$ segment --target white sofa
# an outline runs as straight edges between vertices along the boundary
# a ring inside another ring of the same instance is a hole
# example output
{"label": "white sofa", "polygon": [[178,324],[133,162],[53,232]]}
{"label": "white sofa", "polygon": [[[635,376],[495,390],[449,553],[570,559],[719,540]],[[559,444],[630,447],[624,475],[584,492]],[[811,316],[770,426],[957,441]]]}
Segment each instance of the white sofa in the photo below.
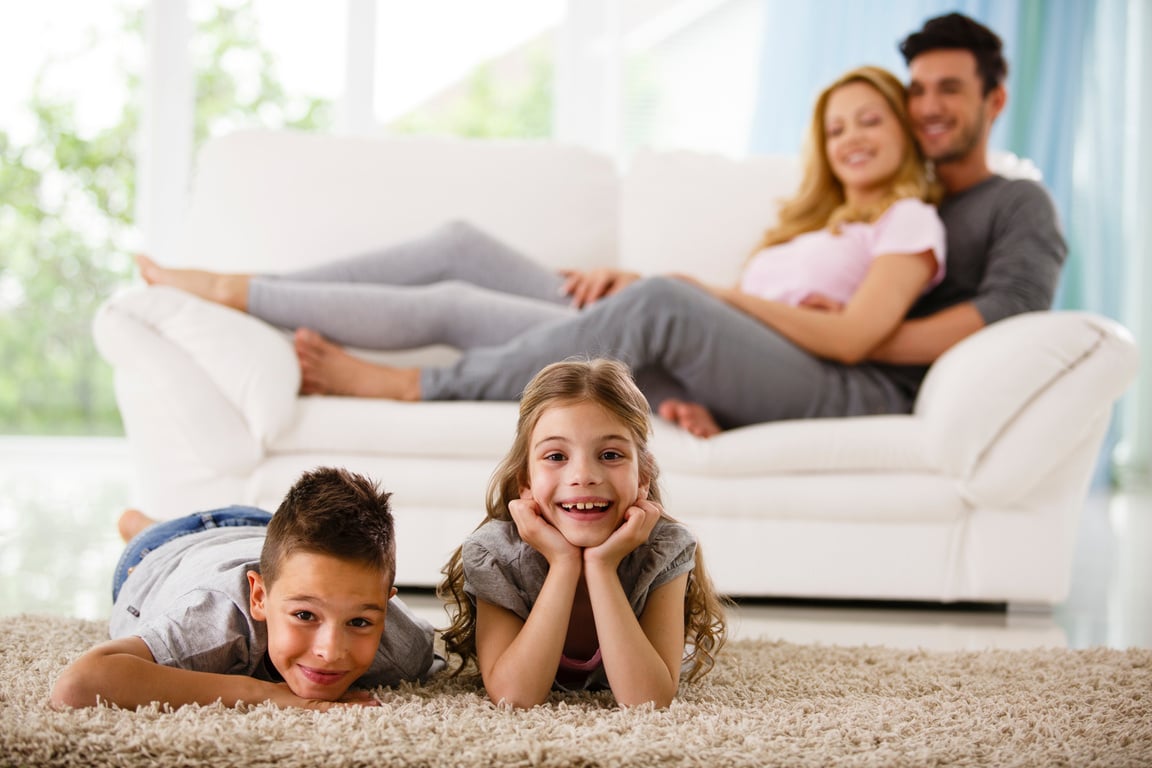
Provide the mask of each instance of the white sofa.
{"label": "white sofa", "polygon": [[[657,420],[652,444],[663,473],[668,511],[698,532],[719,589],[738,596],[1053,604],[1066,597],[1077,521],[1114,404],[1135,374],[1137,352],[1127,331],[1106,318],[1075,311],[1028,314],[995,324],[952,349],[932,367],[912,415],[770,423],[734,430],[704,442]],[[180,252],[154,254],[162,263],[230,271],[283,271],[411,237],[450,219],[467,219],[555,267],[618,264],[644,272],[685,271],[711,281],[731,281],[771,217],[774,202],[791,191],[799,171],[794,157],[733,160],[687,153],[642,154],[622,173],[606,157],[560,145],[423,139],[373,139],[273,133],[242,133],[210,143],[201,154]],[[286,332],[173,289],[139,286],[107,300],[93,323],[98,347],[115,370],[116,390],[148,513],[164,517],[240,501],[273,509],[300,471],[322,464],[342,465],[369,474],[393,491],[399,543],[398,582],[410,586],[432,586],[452,549],[482,518],[486,480],[513,437],[515,403],[440,402],[411,404],[351,398],[298,396],[299,373]],[[449,360],[454,351],[441,348],[374,357],[408,362]]]}

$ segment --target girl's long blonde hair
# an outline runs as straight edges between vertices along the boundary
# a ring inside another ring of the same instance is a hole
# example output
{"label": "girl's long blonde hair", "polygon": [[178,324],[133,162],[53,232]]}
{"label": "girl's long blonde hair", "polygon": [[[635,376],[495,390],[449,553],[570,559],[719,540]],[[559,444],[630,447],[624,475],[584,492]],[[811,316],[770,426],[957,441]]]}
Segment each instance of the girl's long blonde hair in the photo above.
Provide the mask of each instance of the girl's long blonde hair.
{"label": "girl's long blonde hair", "polygon": [[[556,362],[541,370],[525,389],[520,402],[518,423],[512,446],[490,479],[486,505],[487,515],[481,526],[494,520],[511,521],[508,503],[520,498],[520,489],[528,486],[529,446],[532,432],[541,416],[548,408],[580,402],[592,402],[608,410],[626,426],[637,446],[641,482],[648,482],[648,499],[661,504],[657,466],[648,446],[648,438],[651,428],[649,404],[634,382],[627,366],[613,359]],[[689,680],[694,679],[712,669],[726,634],[724,600],[716,592],[706,571],[702,554],[698,544],[685,596],[685,639],[691,644]],[[451,625],[441,633],[447,652],[459,656],[463,661],[456,674],[476,658],[475,628],[476,608],[465,592],[462,548],[458,547],[442,571],[444,577],[436,593],[447,602],[454,616]]]}
{"label": "girl's long blonde hair", "polygon": [[[879,218],[893,202],[905,198],[917,198],[930,203],[939,202],[941,189],[930,176],[925,159],[916,140],[906,106],[906,89],[898,78],[886,70],[875,66],[864,66],[849,71],[825,88],[817,98],[803,150],[804,174],[797,194],[781,205],[777,224],[766,232],[756,250],[786,242],[802,234],[827,228],[837,233],[841,224],[852,222],[872,222]],[[843,186],[833,173],[826,152],[825,114],[830,97],[839,88],[857,82],[869,85],[881,94],[897,118],[906,141],[903,161],[892,178],[888,195],[866,208],[847,204]]]}

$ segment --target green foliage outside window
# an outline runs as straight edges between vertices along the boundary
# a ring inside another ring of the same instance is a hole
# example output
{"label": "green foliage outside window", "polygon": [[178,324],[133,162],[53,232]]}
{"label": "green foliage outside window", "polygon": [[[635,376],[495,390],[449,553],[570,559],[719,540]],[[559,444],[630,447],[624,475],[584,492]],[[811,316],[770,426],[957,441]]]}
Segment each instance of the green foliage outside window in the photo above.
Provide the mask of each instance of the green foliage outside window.
{"label": "green foliage outside window", "polygon": [[[38,128],[28,143],[16,145],[8,134],[0,130],[0,369],[0,434],[120,434],[122,430],[113,394],[111,371],[94,348],[89,324],[100,303],[132,278],[133,268],[127,247],[134,235],[136,136],[140,118],[140,72],[122,71],[130,94],[116,124],[91,133],[80,130],[72,104],[46,96],[39,77],[28,104]],[[289,99],[277,81],[271,55],[259,45],[251,7],[244,5],[234,8],[217,8],[213,16],[197,25],[193,52],[196,71],[196,145],[210,134],[254,124],[309,130],[328,128],[330,104],[318,99]],[[137,12],[125,15],[125,31],[143,47],[142,16]],[[250,76],[253,62],[259,79],[257,89],[240,89],[241,77]],[[239,71],[228,62],[248,62],[248,71]],[[46,61],[41,73],[49,71],[56,62]]]}
{"label": "green foliage outside window", "polygon": [[[39,78],[28,103],[38,127],[30,141],[20,145],[0,129],[0,434],[106,435],[122,433],[109,367],[94,349],[90,323],[100,303],[134,278],[129,246],[134,237],[136,135],[140,120],[141,73],[125,67],[122,74],[130,94],[116,124],[94,132],[81,130],[72,104],[47,95]],[[327,130],[331,127],[332,105],[323,99],[287,95],[277,78],[274,56],[259,43],[256,17],[249,3],[231,7],[214,7],[212,15],[197,23],[191,50],[196,80],[195,143],[245,127]],[[392,127],[398,133],[434,133],[478,137],[545,137],[550,135],[552,62],[539,45],[527,58],[526,74],[512,88],[498,81],[489,68],[480,67],[464,85],[431,109],[418,110]],[[143,13],[125,13],[125,36],[143,48]],[[46,61],[41,74],[50,71],[56,62]]]}
{"label": "green foliage outside window", "polygon": [[134,159],[131,152],[138,122],[138,109],[126,106],[117,125],[82,138],[72,105],[51,100],[41,94],[40,80],[28,105],[39,128],[28,144],[15,145],[7,133],[0,132],[0,328],[0,433],[105,434],[119,432],[119,420],[112,394],[110,374],[91,342],[90,323],[96,306],[126,279],[128,265],[118,245],[129,236],[135,193]]}
{"label": "green foliage outside window", "polygon": [[523,68],[516,77],[499,76],[493,64],[482,65],[474,70],[469,78],[448,93],[392,123],[388,129],[395,134],[447,135],[474,138],[505,138],[542,139],[552,136],[553,72],[550,40],[544,39],[532,45],[517,58]]}

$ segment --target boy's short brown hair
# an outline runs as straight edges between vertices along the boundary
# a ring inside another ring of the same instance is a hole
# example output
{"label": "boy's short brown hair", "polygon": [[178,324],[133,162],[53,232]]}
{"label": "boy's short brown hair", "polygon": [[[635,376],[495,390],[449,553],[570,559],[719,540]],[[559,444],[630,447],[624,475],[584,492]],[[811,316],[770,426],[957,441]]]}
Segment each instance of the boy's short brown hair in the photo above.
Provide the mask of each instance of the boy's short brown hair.
{"label": "boy's short brown hair", "polygon": [[389,503],[391,494],[380,490],[376,483],[361,475],[341,468],[322,467],[305,473],[290,489],[269,523],[260,559],[261,574],[267,588],[272,586],[285,559],[296,552],[316,553],[380,568],[390,587],[395,577],[395,547],[394,524]]}

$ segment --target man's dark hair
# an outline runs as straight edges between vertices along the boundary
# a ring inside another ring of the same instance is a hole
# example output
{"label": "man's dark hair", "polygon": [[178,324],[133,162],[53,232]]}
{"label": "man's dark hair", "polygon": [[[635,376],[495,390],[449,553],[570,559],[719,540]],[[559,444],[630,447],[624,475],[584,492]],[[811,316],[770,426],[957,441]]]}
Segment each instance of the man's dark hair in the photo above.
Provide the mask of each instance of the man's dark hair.
{"label": "man's dark hair", "polygon": [[395,575],[395,548],[394,525],[389,503],[390,493],[381,491],[374,482],[361,475],[339,468],[323,467],[303,474],[288,492],[269,523],[260,561],[261,574],[269,587],[274,582],[285,559],[295,552],[305,552],[326,555],[379,568],[391,584]]}
{"label": "man's dark hair", "polygon": [[899,49],[908,65],[915,57],[926,52],[939,49],[968,50],[974,55],[982,82],[984,95],[1003,84],[1007,76],[1008,66],[1002,52],[1002,40],[987,27],[960,13],[951,13],[927,20],[920,31],[908,35],[899,45]]}

